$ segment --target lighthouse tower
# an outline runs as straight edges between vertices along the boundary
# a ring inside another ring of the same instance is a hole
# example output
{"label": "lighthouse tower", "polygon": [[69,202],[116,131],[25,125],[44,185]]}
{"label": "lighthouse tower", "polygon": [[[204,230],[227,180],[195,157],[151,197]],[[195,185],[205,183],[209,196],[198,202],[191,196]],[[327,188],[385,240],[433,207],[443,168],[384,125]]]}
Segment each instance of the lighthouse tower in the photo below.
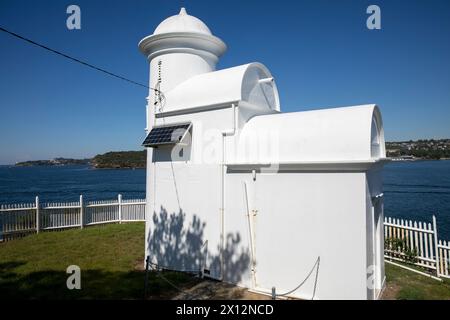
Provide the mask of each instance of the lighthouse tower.
{"label": "lighthouse tower", "polygon": [[140,41],[139,48],[150,63],[150,87],[147,106],[147,134],[143,144],[147,149],[145,256],[151,263],[167,269],[193,271],[207,277],[235,284],[265,294],[289,292],[289,296],[306,299],[377,299],[385,283],[383,254],[384,250],[382,167],[386,156],[381,112],[376,104],[286,113],[281,112],[278,92],[275,80],[268,68],[257,61],[216,71],[216,63],[227,47],[202,21],[190,15],[182,8],[178,15],[171,16],[158,25],[154,32]]}
{"label": "lighthouse tower", "polygon": [[179,14],[167,18],[158,25],[153,34],[146,37],[140,41],[139,46],[140,51],[146,56],[150,64],[150,88],[147,107],[147,130],[151,129],[154,123],[154,111],[163,109],[164,94],[168,92],[184,81],[196,75],[215,71],[219,57],[226,51],[226,45],[222,40],[212,34],[209,28],[199,19],[188,14],[185,8],[181,8]]}

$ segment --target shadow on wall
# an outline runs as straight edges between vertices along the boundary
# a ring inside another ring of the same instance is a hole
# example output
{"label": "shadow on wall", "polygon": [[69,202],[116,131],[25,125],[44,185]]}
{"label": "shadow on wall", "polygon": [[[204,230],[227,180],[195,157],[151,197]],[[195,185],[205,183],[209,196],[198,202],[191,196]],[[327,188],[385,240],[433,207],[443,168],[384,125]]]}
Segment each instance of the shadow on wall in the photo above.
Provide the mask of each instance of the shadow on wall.
{"label": "shadow on wall", "polygon": [[[147,237],[149,252],[151,261],[166,269],[190,271],[197,272],[205,268],[205,259],[207,253],[209,262],[206,268],[211,269],[211,275],[220,275],[220,249],[218,246],[216,255],[211,255],[211,251],[208,250],[204,232],[207,224],[194,214],[190,223],[186,221],[186,213],[181,210],[177,213],[173,213],[169,214],[165,208],[161,207],[159,214],[154,211],[153,218],[153,228]],[[239,233],[227,233],[225,236],[225,246],[223,254],[224,260],[224,280],[232,283],[236,283],[242,280],[242,276],[250,270],[250,257],[248,247],[241,244],[242,239]],[[220,235],[218,230],[217,237],[219,240]]]}

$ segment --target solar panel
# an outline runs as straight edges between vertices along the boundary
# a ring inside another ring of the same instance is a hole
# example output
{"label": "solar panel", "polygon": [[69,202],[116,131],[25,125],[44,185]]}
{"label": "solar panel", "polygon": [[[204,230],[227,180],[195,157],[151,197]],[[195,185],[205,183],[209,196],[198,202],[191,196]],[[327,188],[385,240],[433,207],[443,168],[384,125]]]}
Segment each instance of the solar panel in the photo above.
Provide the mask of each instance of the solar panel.
{"label": "solar panel", "polygon": [[148,147],[154,147],[160,145],[171,144],[175,144],[181,142],[186,134],[189,130],[191,126],[191,123],[185,123],[183,124],[170,125],[158,126],[154,127],[147,136],[143,143],[143,146]]}

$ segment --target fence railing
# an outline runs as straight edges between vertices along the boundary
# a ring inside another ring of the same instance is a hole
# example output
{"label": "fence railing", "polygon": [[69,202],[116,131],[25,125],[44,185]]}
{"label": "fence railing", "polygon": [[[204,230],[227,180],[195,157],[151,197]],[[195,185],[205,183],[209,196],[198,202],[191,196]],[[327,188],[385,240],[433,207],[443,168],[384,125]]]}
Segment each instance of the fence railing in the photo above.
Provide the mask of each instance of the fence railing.
{"label": "fence railing", "polygon": [[85,226],[110,223],[117,223],[133,221],[145,221],[145,199],[125,199],[119,194],[117,199],[112,200],[90,201],[84,202],[82,195],[78,202],[39,203],[39,197],[36,197],[35,203],[22,204],[0,205],[0,241],[6,240],[29,233],[38,232],[48,230],[71,228],[82,228]]}
{"label": "fence railing", "polygon": [[386,217],[384,223],[385,249],[384,255],[387,259],[411,263],[418,266],[433,272],[439,277],[443,277],[450,278],[450,242],[446,241],[438,240],[436,219],[434,215],[431,223],[419,222],[408,220]]}
{"label": "fence railing", "polygon": [[[76,202],[52,203],[40,203],[36,196],[35,203],[0,205],[0,241],[8,240],[28,233],[69,228],[81,228],[92,225],[111,223],[120,223],[128,221],[145,221],[145,199],[125,199],[119,194],[117,199],[111,200],[91,201],[83,202],[83,196]],[[450,278],[450,241],[438,240],[436,219],[434,215],[431,223],[427,223],[386,217],[384,223],[385,249],[384,255],[387,259],[411,263],[436,273],[438,277]]]}

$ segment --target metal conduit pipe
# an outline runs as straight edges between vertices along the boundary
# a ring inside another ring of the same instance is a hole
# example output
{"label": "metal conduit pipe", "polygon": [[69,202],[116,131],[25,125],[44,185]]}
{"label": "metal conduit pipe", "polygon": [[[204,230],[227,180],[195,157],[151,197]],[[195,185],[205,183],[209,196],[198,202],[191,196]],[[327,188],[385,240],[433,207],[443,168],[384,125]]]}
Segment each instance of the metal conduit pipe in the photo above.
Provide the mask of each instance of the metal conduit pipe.
{"label": "metal conduit pipe", "polygon": [[222,131],[222,158],[220,168],[221,182],[221,193],[220,216],[221,229],[220,236],[220,278],[223,282],[224,278],[224,261],[225,239],[225,178],[225,172],[226,168],[225,163],[226,156],[225,155],[226,148],[225,147],[225,137],[230,136],[234,136],[236,132],[237,128],[236,104],[234,103],[231,105],[232,109],[232,129]]}

